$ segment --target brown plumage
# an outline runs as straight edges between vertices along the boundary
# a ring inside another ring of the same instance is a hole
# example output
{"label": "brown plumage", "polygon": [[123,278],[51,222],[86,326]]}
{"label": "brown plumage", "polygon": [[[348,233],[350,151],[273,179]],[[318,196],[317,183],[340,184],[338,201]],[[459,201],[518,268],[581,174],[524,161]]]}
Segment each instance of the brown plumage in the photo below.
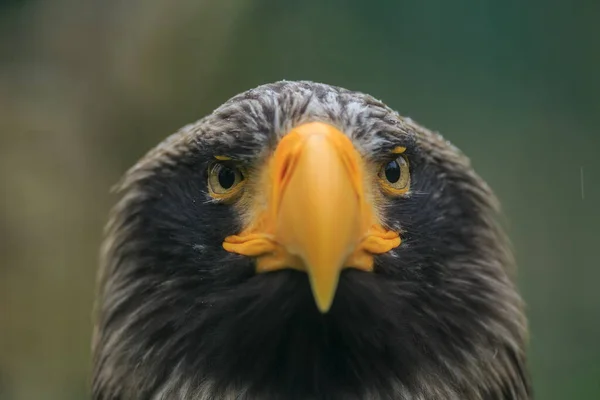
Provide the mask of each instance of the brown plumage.
{"label": "brown plumage", "polygon": [[[266,85],[235,96],[208,116],[172,135],[131,169],[119,187],[123,197],[111,214],[102,255],[94,347],[94,399],[437,399],[475,400],[531,398],[526,367],[526,323],[521,302],[511,278],[514,265],[503,234],[496,222],[497,203],[490,189],[473,171],[467,158],[448,142],[367,95],[313,82],[282,82]],[[344,252],[339,264],[319,263],[339,244]],[[261,237],[263,247],[258,250],[253,234]],[[323,240],[310,237],[324,232]],[[360,240],[370,234],[370,244]],[[330,211],[319,214],[321,205]],[[332,219],[346,209],[341,219]],[[311,156],[323,151],[320,159]]]}

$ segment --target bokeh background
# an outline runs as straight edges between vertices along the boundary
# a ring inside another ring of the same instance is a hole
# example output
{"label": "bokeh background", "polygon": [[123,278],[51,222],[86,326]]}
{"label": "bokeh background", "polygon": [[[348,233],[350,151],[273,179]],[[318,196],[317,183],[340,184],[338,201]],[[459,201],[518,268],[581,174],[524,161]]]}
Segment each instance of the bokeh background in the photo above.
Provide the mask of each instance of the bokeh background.
{"label": "bokeh background", "polygon": [[168,134],[208,113],[234,94],[269,81],[301,79],[320,81],[370,93],[404,114],[443,134],[470,156],[478,172],[492,185],[503,203],[505,218],[520,267],[519,284],[527,302],[531,328],[530,361],[538,400],[600,399],[600,233],[600,1],[463,1],[181,0],[1,0],[0,5],[0,400],[89,398],[91,315],[99,243],[109,207],[117,200],[108,191],[125,169]]}

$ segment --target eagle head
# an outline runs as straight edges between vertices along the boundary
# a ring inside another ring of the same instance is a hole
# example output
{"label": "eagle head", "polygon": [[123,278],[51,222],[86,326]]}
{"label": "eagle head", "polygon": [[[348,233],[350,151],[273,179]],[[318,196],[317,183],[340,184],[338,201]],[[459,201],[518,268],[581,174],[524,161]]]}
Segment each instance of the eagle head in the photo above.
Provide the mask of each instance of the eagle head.
{"label": "eagle head", "polygon": [[466,156],[442,137],[401,116],[369,95],[313,82],[277,82],[238,94],[207,116],[166,139],[129,170],[118,188],[123,196],[112,212],[102,252],[94,341],[93,395],[96,400],[131,399],[529,399],[530,388],[525,363],[526,324],[521,300],[511,279],[512,259],[502,231],[496,222],[497,202],[485,182],[475,174]]}

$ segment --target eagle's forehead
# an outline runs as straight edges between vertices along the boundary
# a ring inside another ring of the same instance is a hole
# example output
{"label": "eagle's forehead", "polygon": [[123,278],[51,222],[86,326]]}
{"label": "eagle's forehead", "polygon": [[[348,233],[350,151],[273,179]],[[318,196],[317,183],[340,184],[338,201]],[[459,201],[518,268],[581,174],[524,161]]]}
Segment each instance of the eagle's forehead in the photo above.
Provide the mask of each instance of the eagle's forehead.
{"label": "eagle's forehead", "polygon": [[200,152],[204,157],[208,155],[225,155],[252,162],[270,153],[284,135],[299,124],[316,121],[328,123],[335,126],[350,137],[357,149],[363,156],[377,158],[377,155],[397,146],[412,147],[418,150],[424,160],[441,165],[446,169],[462,174],[470,170],[468,159],[457,149],[441,136],[400,115],[382,102],[367,94],[325,84],[303,81],[281,81],[274,83],[266,84],[236,95],[205,117],[180,129],[148,153],[128,172],[120,184],[121,188],[163,169],[176,164],[189,156],[193,157]]}
{"label": "eagle's forehead", "polygon": [[397,140],[408,140],[413,133],[399,115],[380,101],[366,94],[324,84],[301,81],[297,82],[282,81],[257,87],[235,96],[198,123],[194,132],[197,140],[220,147],[234,147],[264,149],[275,143],[295,126],[308,122],[318,121],[332,124],[350,137],[361,152],[368,154]]}

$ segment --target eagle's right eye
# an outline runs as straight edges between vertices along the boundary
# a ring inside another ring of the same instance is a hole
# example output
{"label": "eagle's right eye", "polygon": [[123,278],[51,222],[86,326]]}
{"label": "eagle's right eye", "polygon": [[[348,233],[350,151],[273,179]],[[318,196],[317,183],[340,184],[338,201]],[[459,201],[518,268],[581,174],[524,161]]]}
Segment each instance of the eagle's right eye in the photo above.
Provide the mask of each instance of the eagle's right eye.
{"label": "eagle's right eye", "polygon": [[410,185],[410,173],[408,160],[405,155],[400,154],[397,158],[382,165],[379,172],[379,180],[381,185],[385,192],[391,195],[403,195],[408,192]]}
{"label": "eagle's right eye", "polygon": [[244,176],[241,170],[235,166],[228,163],[215,162],[209,167],[208,180],[208,185],[211,196],[222,199],[223,198],[227,198],[238,192],[242,185],[241,185],[244,181]]}

